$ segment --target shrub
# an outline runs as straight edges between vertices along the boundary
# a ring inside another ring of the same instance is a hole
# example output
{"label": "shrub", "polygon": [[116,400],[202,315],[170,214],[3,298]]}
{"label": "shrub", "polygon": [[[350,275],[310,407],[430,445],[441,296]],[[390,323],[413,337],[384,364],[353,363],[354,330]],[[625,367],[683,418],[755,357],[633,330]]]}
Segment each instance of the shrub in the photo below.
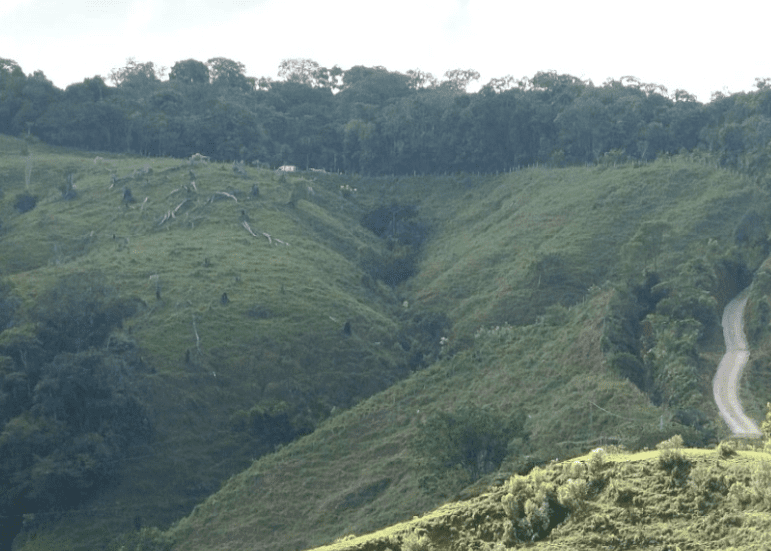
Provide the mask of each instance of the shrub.
{"label": "shrub", "polygon": [[[511,543],[533,541],[545,538],[552,529],[564,521],[570,511],[569,506],[560,500],[557,486],[547,478],[546,472],[542,469],[536,468],[527,477],[515,475],[504,485],[505,493],[501,500],[505,512],[509,520],[505,528],[504,540]],[[583,501],[584,491],[581,487],[582,480],[562,491],[567,500],[576,499],[573,503],[578,511],[583,507]]]}
{"label": "shrub", "polygon": [[595,448],[590,454],[589,460],[587,462],[590,475],[595,478],[597,478],[607,464],[607,452],[602,448]]}
{"label": "shrub", "polygon": [[258,456],[271,451],[277,446],[288,442],[303,434],[307,434],[313,430],[313,426],[305,419],[295,411],[284,401],[267,401],[254,406],[248,411],[240,410],[230,417],[230,423],[233,430],[237,432],[245,433],[251,438],[252,453]]}
{"label": "shrub", "polygon": [[684,443],[681,435],[675,435],[670,438],[657,444],[656,448],[660,450],[678,450],[682,448]]}
{"label": "shrub", "polygon": [[574,461],[570,463],[565,463],[563,466],[563,474],[571,479],[578,479],[585,478],[588,473],[588,469],[587,464],[581,461]]}
{"label": "shrub", "polygon": [[764,460],[760,461],[756,461],[752,469],[751,484],[750,489],[753,503],[758,504],[765,510],[771,510],[771,461]]}
{"label": "shrub", "polygon": [[583,480],[570,479],[566,483],[561,485],[558,489],[558,501],[569,510],[571,514],[577,515],[582,513],[585,509],[585,504],[588,492],[587,483]]}
{"label": "shrub", "polygon": [[1,281],[0,282],[0,333],[13,325],[15,314],[20,304],[20,300],[12,294],[10,286]]}
{"label": "shrub", "polygon": [[726,478],[726,473],[713,465],[707,466],[702,464],[692,469],[690,475],[690,484],[695,494],[695,501],[699,510],[702,514],[712,508],[719,506],[722,502],[724,497],[728,494],[731,481]]}
{"label": "shrub", "polygon": [[717,453],[720,458],[725,459],[736,455],[737,453],[732,442],[724,441],[719,444],[717,448]]}
{"label": "shrub", "polygon": [[682,452],[683,440],[680,435],[676,435],[660,443],[656,447],[660,450],[659,463],[663,470],[669,474],[674,485],[681,486],[685,483],[690,472],[691,462]]}
{"label": "shrub", "polygon": [[766,441],[771,440],[771,402],[767,402],[766,409],[766,414],[764,420],[761,425],[761,430]]}
{"label": "shrub", "polygon": [[434,548],[429,537],[425,534],[418,534],[414,532],[405,537],[402,543],[402,551],[432,551]]}
{"label": "shrub", "polygon": [[38,199],[37,197],[29,194],[20,194],[16,196],[14,203],[14,207],[18,212],[22,214],[33,210],[36,206]]}
{"label": "shrub", "polygon": [[520,413],[512,417],[507,417],[502,413],[471,405],[461,407],[453,413],[438,412],[428,419],[418,439],[416,452],[424,461],[429,470],[441,476],[458,467],[467,475],[462,483],[470,483],[498,468],[506,455],[508,444],[512,438],[523,435],[524,415]]}

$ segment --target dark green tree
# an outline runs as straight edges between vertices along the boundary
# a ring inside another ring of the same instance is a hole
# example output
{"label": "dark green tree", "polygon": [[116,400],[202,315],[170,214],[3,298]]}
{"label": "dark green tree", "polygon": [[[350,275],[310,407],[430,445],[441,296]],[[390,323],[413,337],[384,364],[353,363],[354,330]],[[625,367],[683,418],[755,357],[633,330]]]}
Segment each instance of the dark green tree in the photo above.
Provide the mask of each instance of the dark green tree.
{"label": "dark green tree", "polygon": [[38,120],[57,100],[61,92],[51,81],[47,79],[42,71],[36,71],[27,78],[21,91],[22,101],[11,122],[11,128],[16,133],[21,132],[30,133]]}
{"label": "dark green tree", "polygon": [[209,69],[205,63],[192,59],[185,60],[176,62],[169,73],[169,80],[178,82],[184,84],[209,84],[210,78]]}
{"label": "dark green tree", "polygon": [[116,130],[121,126],[121,114],[115,110],[114,105],[110,102],[114,89],[107,86],[101,77],[95,76],[82,82],[68,86],[55,104],[52,104],[38,120],[35,127],[39,136],[49,142],[74,147],[109,150],[115,147]]}
{"label": "dark green tree", "polygon": [[408,70],[407,74],[409,77],[409,87],[414,90],[418,90],[428,88],[432,88],[438,85],[438,80],[433,75],[433,74],[416,69],[417,70]]}
{"label": "dark green tree", "polygon": [[455,69],[446,71],[444,75],[445,79],[442,83],[443,86],[447,86],[452,90],[459,92],[466,92],[469,84],[474,81],[479,80],[480,75],[477,71],[470,69]]}
{"label": "dark green tree", "polygon": [[255,79],[246,77],[244,73],[245,67],[243,64],[224,57],[218,57],[207,60],[206,64],[209,70],[209,74],[213,85],[245,91],[250,91],[255,89]]}
{"label": "dark green tree", "polygon": [[17,113],[21,107],[23,102],[23,89],[26,82],[26,77],[21,68],[15,61],[8,59],[0,58],[0,132],[8,134],[14,134],[18,132],[13,123]]}
{"label": "dark green tree", "polygon": [[287,82],[291,82],[314,88],[323,88],[331,91],[340,89],[342,85],[342,76],[344,72],[340,67],[336,66],[330,69],[320,66],[318,62],[305,58],[295,58],[291,59],[285,59],[280,63],[279,68],[278,75]]}
{"label": "dark green tree", "polygon": [[21,527],[19,520],[23,514],[68,509],[78,505],[116,479],[123,461],[134,446],[148,441],[152,433],[145,409],[138,398],[135,385],[142,368],[141,358],[132,346],[117,349],[103,348],[105,338],[135,306],[119,297],[95,275],[64,278],[52,293],[41,298],[41,308],[29,314],[36,320],[37,332],[17,331],[11,335],[4,334],[0,354],[0,546],[7,548]]}
{"label": "dark green tree", "polygon": [[451,470],[461,474],[459,481],[463,485],[471,483],[498,468],[506,455],[510,440],[526,436],[524,429],[525,416],[521,412],[511,416],[475,405],[465,405],[452,412],[437,412],[430,416],[421,430],[421,434],[416,443],[416,451],[427,470],[440,478],[445,477]]}
{"label": "dark green tree", "polygon": [[147,89],[160,82],[160,74],[153,62],[140,63],[133,58],[128,58],[124,67],[112,69],[109,74],[109,79],[118,87],[124,87],[136,89],[140,92]]}

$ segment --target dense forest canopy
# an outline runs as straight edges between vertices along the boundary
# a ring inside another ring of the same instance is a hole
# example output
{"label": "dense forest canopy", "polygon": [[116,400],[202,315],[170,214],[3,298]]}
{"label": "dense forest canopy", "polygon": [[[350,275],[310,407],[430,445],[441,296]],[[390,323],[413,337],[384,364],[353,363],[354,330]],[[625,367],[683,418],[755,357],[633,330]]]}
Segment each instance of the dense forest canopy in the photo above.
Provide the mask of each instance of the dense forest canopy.
{"label": "dense forest canopy", "polygon": [[531,78],[495,77],[472,94],[466,90],[480,77],[476,70],[448,70],[441,80],[417,69],[403,74],[380,67],[327,68],[310,59],[284,59],[279,68],[279,79],[246,77],[244,64],[223,57],[202,62],[192,59],[177,61],[170,70],[131,59],[110,73],[107,82],[98,75],[60,90],[40,70],[28,75],[11,59],[0,59],[0,133],[32,135],[48,143],[95,150],[183,157],[197,152],[220,160],[237,160],[370,174],[502,171],[538,162],[557,166],[600,161],[604,158],[650,160],[659,154],[701,148],[717,155],[720,163],[759,176],[766,170],[771,154],[771,79],[756,78],[756,92],[713,95],[711,103],[701,104],[687,90],[668,91],[665,87],[628,76],[598,84],[569,75],[541,71]]}

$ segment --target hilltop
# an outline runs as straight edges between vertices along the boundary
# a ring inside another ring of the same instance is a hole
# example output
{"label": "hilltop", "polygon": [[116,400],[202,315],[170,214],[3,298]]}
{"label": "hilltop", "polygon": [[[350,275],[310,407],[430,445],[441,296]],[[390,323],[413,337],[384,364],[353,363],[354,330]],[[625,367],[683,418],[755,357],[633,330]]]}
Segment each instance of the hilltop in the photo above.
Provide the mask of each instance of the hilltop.
{"label": "hilltop", "polygon": [[[348,534],[374,531],[431,510],[450,500],[472,498],[520,473],[609,444],[640,450],[680,433],[689,447],[711,447],[727,435],[711,397],[711,378],[722,350],[719,315],[730,298],[754,280],[747,334],[758,347],[766,333],[767,235],[748,230],[768,224],[768,194],[755,183],[696,154],[662,158],[653,163],[613,163],[555,169],[539,167],[491,175],[368,177],[309,171],[282,173],[256,166],[191,159],[153,159],[62,150],[3,138],[0,250],[7,304],[14,304],[14,316],[0,336],[6,381],[23,371],[21,350],[46,351],[43,328],[62,325],[42,308],[54,297],[99,290],[100,304],[120,304],[124,314],[90,350],[125,362],[126,390],[144,409],[152,430],[120,458],[117,480],[63,513],[41,508],[16,541],[19,549],[84,549],[112,543],[116,548],[142,538],[179,549],[293,549],[321,545]],[[747,386],[745,409],[759,419],[767,400],[763,386]],[[748,368],[750,380],[765,378],[767,352]],[[24,212],[15,206],[24,194],[37,198],[34,208]]]}
{"label": "hilltop", "polygon": [[768,454],[756,451],[736,451],[728,442],[715,450],[681,449],[666,440],[661,450],[633,453],[599,448],[587,455],[535,469],[527,476],[517,475],[486,493],[468,500],[450,503],[424,515],[366,536],[349,535],[315,551],[360,551],[458,549],[502,550],[524,544],[531,549],[580,549],[649,547],[661,549],[763,549],[771,543],[768,483],[771,467]]}

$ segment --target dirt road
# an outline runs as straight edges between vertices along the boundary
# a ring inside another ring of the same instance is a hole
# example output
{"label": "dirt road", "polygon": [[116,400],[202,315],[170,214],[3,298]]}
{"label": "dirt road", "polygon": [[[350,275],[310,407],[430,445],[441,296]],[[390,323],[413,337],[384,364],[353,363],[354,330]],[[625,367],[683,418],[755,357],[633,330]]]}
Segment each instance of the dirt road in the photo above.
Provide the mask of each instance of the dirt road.
{"label": "dirt road", "polygon": [[742,408],[738,397],[740,377],[749,357],[748,345],[743,329],[743,316],[749,293],[747,288],[725,307],[722,323],[726,347],[726,351],[720,363],[713,382],[713,389],[714,397],[721,415],[735,436],[756,437],[762,434],[758,426],[754,421],[747,417]]}

